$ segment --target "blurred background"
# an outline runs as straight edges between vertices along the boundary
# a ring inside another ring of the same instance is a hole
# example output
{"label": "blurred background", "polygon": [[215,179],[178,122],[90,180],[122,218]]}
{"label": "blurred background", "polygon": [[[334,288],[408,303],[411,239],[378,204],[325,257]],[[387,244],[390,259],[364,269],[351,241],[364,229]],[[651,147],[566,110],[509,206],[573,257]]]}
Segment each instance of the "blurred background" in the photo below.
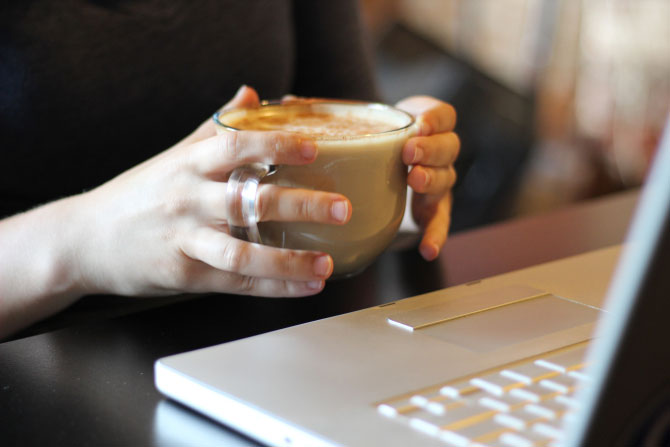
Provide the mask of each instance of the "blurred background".
{"label": "blurred background", "polygon": [[463,145],[457,168],[460,178],[456,186],[452,230],[457,231],[515,216],[545,211],[568,203],[639,186],[643,181],[670,107],[670,0],[360,0],[374,52],[382,99],[389,104],[414,93],[429,94],[454,104],[459,115],[457,129]]}

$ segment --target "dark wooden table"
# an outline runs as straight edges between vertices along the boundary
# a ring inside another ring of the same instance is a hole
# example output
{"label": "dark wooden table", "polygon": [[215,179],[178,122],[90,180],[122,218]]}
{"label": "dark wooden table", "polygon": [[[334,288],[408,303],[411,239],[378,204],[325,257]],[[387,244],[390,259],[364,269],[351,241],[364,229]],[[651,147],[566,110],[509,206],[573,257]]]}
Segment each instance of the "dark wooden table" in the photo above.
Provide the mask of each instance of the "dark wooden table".
{"label": "dark wooden table", "polygon": [[[0,445],[240,445],[256,444],[161,397],[153,386],[153,363],[159,357],[233,340],[313,320],[360,309],[615,244],[623,240],[638,194],[636,190],[581,203],[547,214],[514,220],[451,236],[438,262],[425,263],[414,250],[385,253],[373,266],[357,277],[329,283],[321,295],[302,299],[269,299],[222,295],[174,298],[131,307],[124,298],[90,297],[51,321],[26,331],[18,338],[0,344]],[[36,335],[23,336],[46,330]]]}

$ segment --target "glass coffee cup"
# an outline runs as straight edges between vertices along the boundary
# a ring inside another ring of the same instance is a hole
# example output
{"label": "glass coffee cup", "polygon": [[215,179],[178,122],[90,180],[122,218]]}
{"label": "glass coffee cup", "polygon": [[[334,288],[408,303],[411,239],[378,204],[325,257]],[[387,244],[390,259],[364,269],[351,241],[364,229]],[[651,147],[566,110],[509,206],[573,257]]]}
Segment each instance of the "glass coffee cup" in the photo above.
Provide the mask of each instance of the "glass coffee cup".
{"label": "glass coffee cup", "polygon": [[[407,168],[401,160],[402,148],[409,137],[415,133],[414,119],[410,114],[387,105],[349,101],[332,101],[310,100],[284,104],[267,102],[256,108],[241,108],[219,112],[214,115],[217,132],[232,132],[244,130],[280,130],[300,133],[315,139],[319,154],[314,162],[299,166],[280,165],[276,166],[254,163],[236,168],[228,179],[226,200],[234,209],[228,213],[237,217],[228,225],[234,237],[275,247],[320,251],[331,255],[334,263],[333,278],[350,276],[364,270],[393,240],[404,215],[407,187]],[[256,193],[260,182],[283,186],[341,193],[352,203],[351,221],[343,225],[332,225],[304,222],[257,222]]]}

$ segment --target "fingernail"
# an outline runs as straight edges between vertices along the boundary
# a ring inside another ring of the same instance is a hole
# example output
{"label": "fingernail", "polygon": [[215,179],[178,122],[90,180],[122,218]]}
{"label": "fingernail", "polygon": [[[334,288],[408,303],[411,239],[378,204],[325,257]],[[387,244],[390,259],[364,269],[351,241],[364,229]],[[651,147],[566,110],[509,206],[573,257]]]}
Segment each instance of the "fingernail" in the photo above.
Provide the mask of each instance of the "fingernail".
{"label": "fingernail", "polygon": [[319,290],[323,288],[324,284],[324,282],[322,281],[308,281],[307,284],[306,284],[309,289],[314,290]]}
{"label": "fingernail", "polygon": [[332,260],[330,256],[326,255],[322,255],[317,258],[314,262],[313,269],[315,275],[319,277],[326,278],[331,274],[333,267]]}
{"label": "fingernail", "polygon": [[419,146],[415,146],[415,149],[413,158],[411,163],[414,164],[421,160],[423,157],[423,151]]}
{"label": "fingernail", "polygon": [[300,141],[300,150],[302,157],[306,160],[313,160],[316,156],[317,149],[314,141],[305,139]]}
{"label": "fingernail", "polygon": [[243,85],[241,85],[234,96],[234,99],[236,99],[240,96],[241,96],[243,92],[246,88],[247,87],[244,83]]}
{"label": "fingernail", "polygon": [[439,254],[439,250],[437,246],[432,243],[428,243],[430,244],[421,245],[419,248],[420,253],[425,260],[430,261],[434,260]]}
{"label": "fingernail", "polygon": [[331,214],[333,218],[339,222],[345,222],[347,218],[349,213],[349,209],[348,202],[343,200],[338,200],[332,203],[331,210]]}
{"label": "fingernail", "polygon": [[424,188],[428,185],[429,181],[429,176],[427,172],[423,169],[422,169],[419,171],[421,180],[421,186]]}

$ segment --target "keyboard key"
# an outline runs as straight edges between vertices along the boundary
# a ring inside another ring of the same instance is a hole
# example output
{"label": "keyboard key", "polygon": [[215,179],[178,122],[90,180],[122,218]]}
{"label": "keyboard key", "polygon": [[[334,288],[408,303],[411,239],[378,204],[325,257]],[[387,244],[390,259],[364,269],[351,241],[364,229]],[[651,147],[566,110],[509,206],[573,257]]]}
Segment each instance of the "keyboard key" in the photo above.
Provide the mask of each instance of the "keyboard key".
{"label": "keyboard key", "polygon": [[446,411],[445,418],[449,419],[449,422],[444,424],[441,428],[445,430],[457,430],[482,421],[492,418],[497,412],[493,410],[484,407],[472,405],[466,405]]}
{"label": "keyboard key", "polygon": [[433,435],[437,435],[441,428],[451,422],[453,420],[444,415],[437,415],[428,411],[423,409],[419,409],[407,415],[410,417],[410,426],[420,431]]}
{"label": "keyboard key", "polygon": [[440,390],[440,392],[445,395],[454,399],[476,393],[480,391],[478,387],[471,385],[469,381],[465,381],[443,386]]}
{"label": "keyboard key", "polygon": [[410,398],[410,402],[414,405],[421,407],[425,407],[427,405],[431,402],[440,401],[446,400],[448,398],[438,390],[434,390],[436,391],[431,391],[426,393],[416,394]]}
{"label": "keyboard key", "polygon": [[554,421],[548,422],[539,422],[533,425],[532,428],[533,431],[542,435],[559,440],[563,438],[564,434],[562,426],[562,421]]}
{"label": "keyboard key", "polygon": [[584,360],[586,352],[586,346],[577,348],[541,359],[535,361],[535,365],[563,373],[583,368],[586,364]]}
{"label": "keyboard key", "polygon": [[533,413],[528,412],[522,409],[508,413],[499,413],[495,415],[494,420],[497,423],[518,431],[521,431],[526,429],[537,422],[545,421],[546,419]]}
{"label": "keyboard key", "polygon": [[542,447],[547,446],[553,439],[538,433],[532,432],[516,433],[510,433],[512,432],[505,433],[500,436],[500,441],[503,445],[511,447]]}
{"label": "keyboard key", "polygon": [[413,428],[424,433],[435,436],[442,430],[456,430],[490,419],[496,412],[481,407],[469,406],[463,406],[449,411],[442,415],[437,415],[422,409],[420,409],[410,414],[409,424]]}
{"label": "keyboard key", "polygon": [[559,402],[555,400],[547,400],[542,402],[538,404],[529,404],[524,407],[525,411],[533,413],[550,420],[557,419],[563,415],[567,410],[566,406]]}
{"label": "keyboard key", "polygon": [[503,444],[498,440],[493,440],[495,441],[490,441],[484,444],[478,442],[474,442],[469,445],[469,447],[508,447]]}
{"label": "keyboard key", "polygon": [[510,395],[516,397],[527,400],[534,403],[538,403],[542,400],[552,398],[560,393],[556,391],[545,387],[543,387],[536,383],[532,384],[522,388],[513,389],[510,393]]}
{"label": "keyboard key", "polygon": [[496,424],[493,420],[489,419],[479,423],[455,430],[445,430],[440,433],[440,438],[449,444],[458,447],[469,447],[471,442],[475,442],[486,445],[491,442],[497,440],[501,434],[511,430],[507,427]]}
{"label": "keyboard key", "polygon": [[415,429],[426,434],[431,435],[437,435],[439,432],[439,426],[431,422],[424,419],[416,418],[410,418],[410,426]]}
{"label": "keyboard key", "polygon": [[497,396],[501,396],[508,392],[512,389],[520,387],[524,385],[524,382],[504,376],[498,373],[497,373],[471,379],[470,384],[478,387],[488,392]]}
{"label": "keyboard key", "polygon": [[449,445],[453,447],[468,447],[470,444],[470,439],[452,431],[441,431],[439,435],[440,439],[445,442]]}
{"label": "keyboard key", "polygon": [[526,363],[512,368],[503,370],[500,374],[515,380],[519,380],[528,385],[534,382],[538,382],[543,379],[549,378],[558,374],[560,372],[544,368],[533,363]]}
{"label": "keyboard key", "polygon": [[521,407],[525,404],[529,402],[529,400],[507,394],[503,396],[499,397],[492,397],[488,396],[480,398],[478,403],[483,406],[499,411],[508,412]]}
{"label": "keyboard key", "polygon": [[547,388],[566,394],[572,392],[576,388],[577,384],[577,379],[574,378],[567,375],[559,375],[548,379],[544,379],[539,382],[540,386]]}
{"label": "keyboard key", "polygon": [[582,369],[573,370],[568,372],[568,376],[573,377],[578,380],[582,382],[589,382],[591,381],[591,377],[586,373],[586,369],[582,367]]}
{"label": "keyboard key", "polygon": [[382,414],[388,417],[393,417],[416,410],[419,407],[411,403],[409,399],[402,399],[389,402],[383,403],[377,406],[378,411]]}

